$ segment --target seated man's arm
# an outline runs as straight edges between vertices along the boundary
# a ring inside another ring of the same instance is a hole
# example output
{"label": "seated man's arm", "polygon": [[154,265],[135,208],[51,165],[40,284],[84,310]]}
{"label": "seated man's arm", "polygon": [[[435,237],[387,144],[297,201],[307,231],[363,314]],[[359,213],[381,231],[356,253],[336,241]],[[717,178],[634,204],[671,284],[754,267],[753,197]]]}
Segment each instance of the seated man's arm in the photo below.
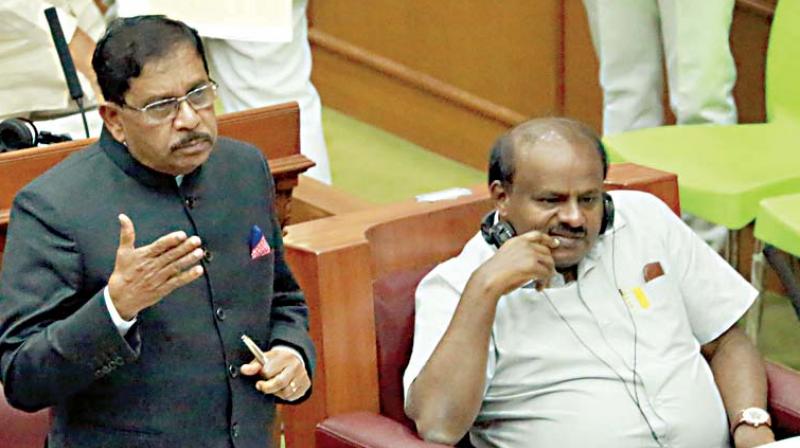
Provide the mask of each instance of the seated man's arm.
{"label": "seated man's arm", "polygon": [[[702,346],[702,352],[710,364],[717,385],[719,389],[730,421],[734,420],[739,411],[751,407],[766,409],[767,403],[767,384],[765,368],[760,354],[741,329],[734,325],[715,340]],[[736,448],[760,446],[775,439],[770,428],[764,425],[757,428],[747,425],[739,425],[732,435]]]}
{"label": "seated man's arm", "polygon": [[[554,274],[554,265],[548,244],[554,244],[552,239],[538,232],[530,232],[507,241],[499,251],[472,274],[462,294],[448,326],[429,359],[409,387],[406,403],[406,414],[415,421],[420,436],[429,441],[446,444],[454,444],[462,438],[472,425],[480,409],[485,389],[489,344],[497,303],[502,296],[533,280],[547,280]],[[444,299],[436,296],[435,287],[429,297],[421,288],[418,294],[417,332],[424,323],[425,316],[420,314],[420,302],[436,302]],[[416,333],[415,339],[426,336]]]}

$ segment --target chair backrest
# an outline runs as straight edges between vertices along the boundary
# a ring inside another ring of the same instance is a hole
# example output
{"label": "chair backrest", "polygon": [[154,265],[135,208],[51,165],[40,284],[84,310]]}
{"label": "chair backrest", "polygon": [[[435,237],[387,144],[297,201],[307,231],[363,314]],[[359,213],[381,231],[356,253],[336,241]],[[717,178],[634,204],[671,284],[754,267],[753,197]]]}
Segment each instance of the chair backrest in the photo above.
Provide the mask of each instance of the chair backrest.
{"label": "chair backrest", "polygon": [[49,410],[43,410],[33,413],[26,413],[12,408],[7,402],[0,386],[0,445],[5,447],[24,448],[41,448],[45,446],[45,442],[49,429],[50,419]]}
{"label": "chair backrest", "polygon": [[767,118],[769,122],[784,121],[792,121],[796,124],[800,124],[800,68],[800,11],[800,3],[796,0],[780,0],[777,5],[770,33],[766,72],[766,90]]}

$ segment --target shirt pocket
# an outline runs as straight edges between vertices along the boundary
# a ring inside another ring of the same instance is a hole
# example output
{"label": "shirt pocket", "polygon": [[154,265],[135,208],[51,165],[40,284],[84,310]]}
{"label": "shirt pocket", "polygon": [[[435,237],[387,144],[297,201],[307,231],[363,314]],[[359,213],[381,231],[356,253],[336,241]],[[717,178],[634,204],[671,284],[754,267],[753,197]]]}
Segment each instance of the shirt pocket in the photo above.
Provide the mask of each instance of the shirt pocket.
{"label": "shirt pocket", "polygon": [[636,324],[637,338],[648,350],[644,353],[650,353],[657,357],[682,355],[696,348],[681,292],[669,274],[665,274],[639,285],[623,290],[623,297]]}

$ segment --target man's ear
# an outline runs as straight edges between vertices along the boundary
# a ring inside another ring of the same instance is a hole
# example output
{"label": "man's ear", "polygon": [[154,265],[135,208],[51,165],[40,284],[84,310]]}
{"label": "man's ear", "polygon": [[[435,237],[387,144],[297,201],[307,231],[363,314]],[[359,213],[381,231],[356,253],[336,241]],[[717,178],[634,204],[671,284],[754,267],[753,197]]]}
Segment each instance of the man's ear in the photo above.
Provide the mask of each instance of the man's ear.
{"label": "man's ear", "polygon": [[489,186],[490,195],[494,203],[495,208],[501,217],[505,216],[507,212],[506,211],[510,194],[507,188],[503,186],[502,182],[498,180],[493,180]]}
{"label": "man's ear", "polygon": [[111,104],[107,102],[99,106],[99,112],[106,128],[118,142],[124,143],[126,139],[122,123],[122,119],[120,107],[115,104]]}

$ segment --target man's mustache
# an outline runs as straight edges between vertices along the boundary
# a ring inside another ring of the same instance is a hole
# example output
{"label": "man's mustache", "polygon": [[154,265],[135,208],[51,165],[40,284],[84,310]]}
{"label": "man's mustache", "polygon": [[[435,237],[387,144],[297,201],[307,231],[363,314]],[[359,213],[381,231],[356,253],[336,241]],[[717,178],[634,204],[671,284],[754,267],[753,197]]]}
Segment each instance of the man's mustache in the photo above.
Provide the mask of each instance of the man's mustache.
{"label": "man's mustache", "polygon": [[201,141],[205,141],[209,143],[213,143],[211,136],[209,134],[201,132],[193,132],[188,134],[184,137],[178,142],[172,145],[170,148],[173,151],[180,149],[180,148],[192,145]]}
{"label": "man's mustache", "polygon": [[563,225],[559,225],[549,230],[548,234],[554,236],[561,236],[571,238],[582,238],[586,236],[587,232],[585,227],[571,227]]}

